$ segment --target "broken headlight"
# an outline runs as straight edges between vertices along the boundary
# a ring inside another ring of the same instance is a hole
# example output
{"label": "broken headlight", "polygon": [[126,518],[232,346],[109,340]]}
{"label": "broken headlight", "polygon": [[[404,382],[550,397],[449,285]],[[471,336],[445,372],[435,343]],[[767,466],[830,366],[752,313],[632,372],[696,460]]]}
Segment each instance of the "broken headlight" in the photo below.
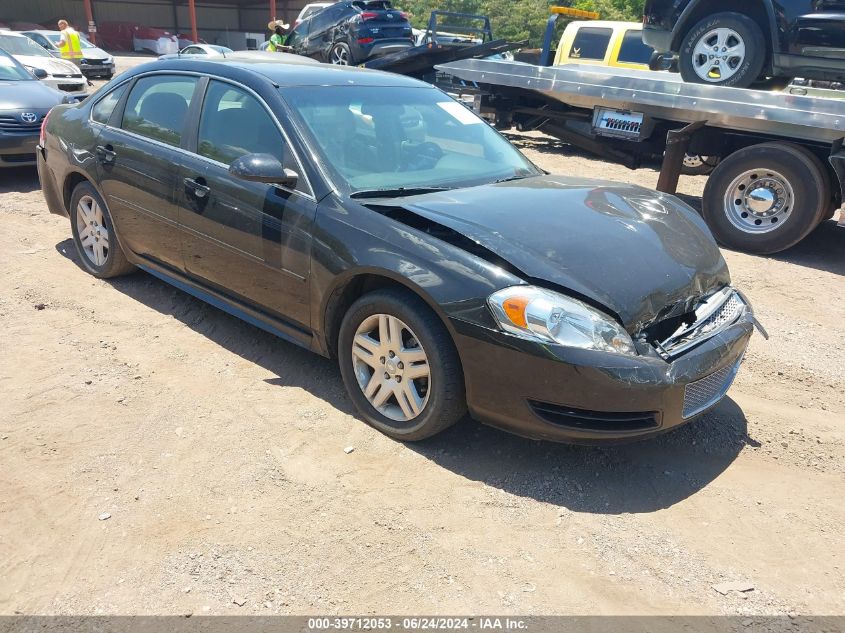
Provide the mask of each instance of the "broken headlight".
{"label": "broken headlight", "polygon": [[499,291],[488,297],[488,303],[496,319],[504,330],[521,337],[571,347],[631,355],[636,354],[634,344],[625,329],[609,316],[583,302],[555,292],[531,286],[514,286]]}

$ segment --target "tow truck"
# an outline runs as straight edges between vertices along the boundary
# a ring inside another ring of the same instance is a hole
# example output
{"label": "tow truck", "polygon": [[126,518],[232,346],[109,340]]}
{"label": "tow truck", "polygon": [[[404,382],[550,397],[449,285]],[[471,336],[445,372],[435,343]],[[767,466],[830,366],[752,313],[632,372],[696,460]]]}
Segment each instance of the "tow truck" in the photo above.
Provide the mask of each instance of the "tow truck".
{"label": "tow truck", "polygon": [[[702,199],[702,214],[718,241],[729,248],[759,254],[776,253],[797,244],[821,223],[833,217],[842,204],[845,187],[845,100],[760,89],[744,89],[686,83],[677,74],[665,71],[640,71],[574,64],[551,67],[555,20],[560,16],[571,16],[569,8],[553,7],[538,64],[500,60],[466,59],[435,67],[474,87],[473,107],[500,129],[537,130],[633,169],[656,156],[663,156],[657,190],[675,194],[685,155],[714,156],[719,162],[708,177]],[[840,226],[845,225],[845,213],[841,213]]]}

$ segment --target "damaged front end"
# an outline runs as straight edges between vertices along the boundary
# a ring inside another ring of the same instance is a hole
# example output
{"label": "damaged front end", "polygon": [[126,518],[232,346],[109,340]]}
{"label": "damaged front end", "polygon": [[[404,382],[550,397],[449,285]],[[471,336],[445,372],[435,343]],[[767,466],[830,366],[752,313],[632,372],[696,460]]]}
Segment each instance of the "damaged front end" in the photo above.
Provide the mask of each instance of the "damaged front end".
{"label": "damaged front end", "polygon": [[734,324],[742,317],[747,314],[760,333],[768,340],[768,334],[753,314],[750,304],[740,292],[732,287],[727,286],[701,300],[693,310],[673,319],[678,325],[671,334],[658,340],[654,337],[655,331],[665,330],[665,322],[658,323],[661,328],[647,328],[643,335],[664,360],[670,361]]}

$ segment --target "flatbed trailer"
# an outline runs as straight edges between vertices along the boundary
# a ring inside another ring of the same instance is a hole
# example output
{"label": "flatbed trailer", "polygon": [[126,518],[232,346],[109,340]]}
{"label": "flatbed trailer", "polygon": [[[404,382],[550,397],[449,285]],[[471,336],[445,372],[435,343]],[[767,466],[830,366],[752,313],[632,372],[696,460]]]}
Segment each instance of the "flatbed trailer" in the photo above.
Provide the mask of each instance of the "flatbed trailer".
{"label": "flatbed trailer", "polygon": [[468,59],[436,67],[478,88],[473,100],[478,111],[501,129],[538,130],[632,168],[656,156],[663,156],[658,190],[674,194],[686,155],[702,155],[718,161],[707,181],[702,201],[702,213],[718,240],[729,247],[756,253],[774,253],[793,246],[824,221],[830,219],[842,203],[845,186],[845,100],[796,95],[788,93],[683,83],[676,73],[636,71],[597,66],[541,66],[516,62]]}

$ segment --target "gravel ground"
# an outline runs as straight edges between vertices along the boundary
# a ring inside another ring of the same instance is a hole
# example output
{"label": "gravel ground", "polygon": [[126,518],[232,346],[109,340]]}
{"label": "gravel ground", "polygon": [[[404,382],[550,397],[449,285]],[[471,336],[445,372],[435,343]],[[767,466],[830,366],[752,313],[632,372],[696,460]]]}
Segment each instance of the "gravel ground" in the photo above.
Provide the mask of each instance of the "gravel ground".
{"label": "gravel ground", "polygon": [[[76,263],[67,220],[47,214],[34,169],[0,171],[0,464],[0,614],[132,614],[421,613],[582,614],[845,614],[845,454],[842,319],[845,312],[845,231],[828,222],[792,251],[768,258],[725,252],[736,284],[748,294],[772,339],[754,337],[730,398],[692,424],[653,440],[618,447],[583,448],[528,441],[468,421],[429,441],[408,446],[391,441],[357,420],[334,364],[294,347],[143,274],[105,282],[89,277]],[[538,164],[555,173],[609,178],[654,187],[658,173],[609,165],[540,135],[509,136]],[[697,205],[704,178],[682,178],[681,194]]]}

